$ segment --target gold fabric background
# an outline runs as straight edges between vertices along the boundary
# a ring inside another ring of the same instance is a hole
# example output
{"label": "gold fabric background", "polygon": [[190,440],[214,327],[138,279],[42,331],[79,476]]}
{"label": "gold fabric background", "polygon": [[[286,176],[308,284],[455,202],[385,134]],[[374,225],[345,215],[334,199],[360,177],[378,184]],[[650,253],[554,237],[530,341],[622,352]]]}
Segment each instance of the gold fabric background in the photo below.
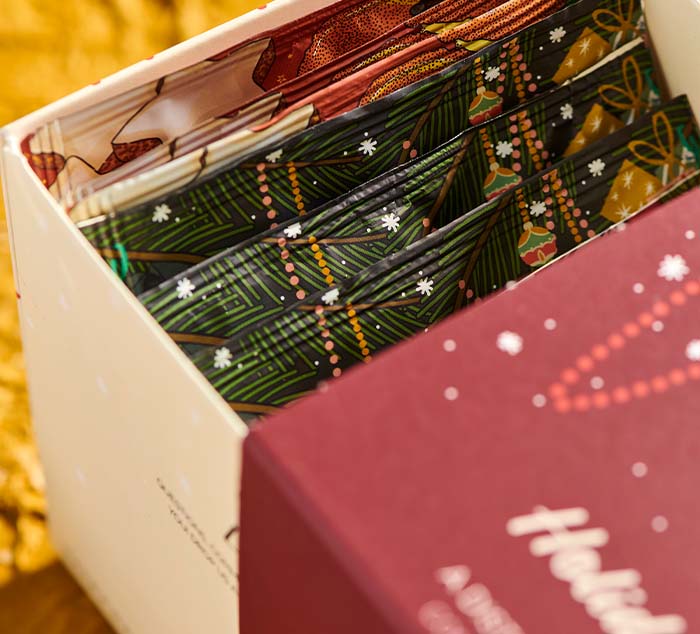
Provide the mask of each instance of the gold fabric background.
{"label": "gold fabric background", "polygon": [[[257,6],[257,0],[60,0],[56,2],[33,0],[0,0],[0,126],[119,69]],[[31,439],[30,417],[4,211],[0,202],[0,588],[22,574],[35,573],[53,563],[55,556],[48,538],[45,523],[44,481],[37,454]]]}

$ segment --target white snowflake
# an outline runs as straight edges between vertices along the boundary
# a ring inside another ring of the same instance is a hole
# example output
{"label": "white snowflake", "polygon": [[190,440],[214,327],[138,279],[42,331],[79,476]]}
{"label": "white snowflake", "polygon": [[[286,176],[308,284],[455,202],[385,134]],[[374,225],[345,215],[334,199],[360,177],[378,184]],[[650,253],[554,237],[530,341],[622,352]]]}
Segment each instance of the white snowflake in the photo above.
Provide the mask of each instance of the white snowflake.
{"label": "white snowflake", "polygon": [[187,278],[183,278],[177,282],[177,297],[180,299],[187,299],[192,297],[193,293],[196,288],[194,284]]}
{"label": "white snowflake", "polygon": [[685,352],[687,357],[690,361],[696,362],[700,361],[700,339],[694,339],[688,343],[687,347]]}
{"label": "white snowflake", "polygon": [[500,71],[498,67],[492,66],[485,71],[484,76],[487,81],[493,81],[497,79],[500,75]]}
{"label": "white snowflake", "polygon": [[690,271],[683,257],[679,255],[666,255],[659,265],[658,271],[658,275],[668,281],[682,281]]}
{"label": "white snowflake", "polygon": [[156,223],[161,223],[167,221],[172,213],[171,208],[166,204],[161,204],[156,206],[152,217],[152,221]]}
{"label": "white snowflake", "polygon": [[553,43],[560,43],[565,36],[567,32],[563,27],[559,26],[550,32],[550,41]]}
{"label": "white snowflake", "polygon": [[696,162],[696,158],[693,152],[692,152],[687,148],[684,145],[682,149],[681,161],[684,165],[688,165],[688,164]]}
{"label": "white snowflake", "polygon": [[514,150],[512,143],[507,141],[498,141],[496,148],[496,154],[502,159],[506,158],[512,154]]}
{"label": "white snowflake", "polygon": [[371,138],[368,138],[361,142],[360,146],[359,146],[358,150],[364,154],[370,156],[372,156],[376,150],[377,146],[377,141]]}
{"label": "white snowflake", "polygon": [[321,299],[327,305],[331,305],[335,303],[339,298],[339,291],[336,287],[323,295]]}
{"label": "white snowflake", "polygon": [[589,37],[581,41],[579,45],[581,55],[585,55],[589,52],[591,44],[591,38]]}
{"label": "white snowflake", "polygon": [[295,239],[299,237],[302,233],[302,227],[301,223],[297,222],[290,225],[283,230],[286,237],[290,239]]}
{"label": "white snowflake", "polygon": [[416,288],[416,292],[420,293],[421,295],[429,297],[432,293],[434,289],[434,282],[428,278],[424,278],[418,281]]}
{"label": "white snowflake", "polygon": [[281,156],[282,158],[283,150],[281,149],[275,150],[277,151],[272,152],[265,157],[267,161],[271,163],[275,163],[280,160]]}
{"label": "white snowflake", "polygon": [[566,103],[560,108],[561,116],[564,120],[569,120],[573,119],[574,112],[573,107],[570,103]]}
{"label": "white snowflake", "polygon": [[392,212],[381,217],[382,222],[382,226],[389,231],[397,232],[399,227],[400,221],[400,217],[396,213]]}
{"label": "white snowflake", "polygon": [[530,205],[529,209],[530,213],[533,217],[538,217],[542,215],[547,211],[547,207],[545,202],[539,201],[533,201]]}
{"label": "white snowflake", "polygon": [[214,356],[214,367],[217,369],[226,369],[232,365],[232,360],[233,356],[231,352],[228,348],[223,347],[216,350]]}
{"label": "white snowflake", "polygon": [[602,117],[598,115],[595,115],[590,121],[591,130],[596,134],[599,130],[603,122]]}
{"label": "white snowflake", "polygon": [[626,220],[630,218],[633,214],[633,210],[630,205],[625,203],[620,205],[617,210],[618,220]]}
{"label": "white snowflake", "polygon": [[523,338],[516,333],[509,331],[504,331],[498,335],[497,344],[498,349],[512,356],[515,356],[522,352],[523,348]]}
{"label": "white snowflake", "polygon": [[622,178],[624,188],[626,189],[630,189],[632,185],[634,178],[634,173],[631,171],[627,171],[629,172],[625,172]]}
{"label": "white snowflake", "polygon": [[598,177],[602,176],[604,169],[605,171],[606,166],[605,162],[600,159],[595,159],[594,161],[588,164],[588,168],[592,176]]}

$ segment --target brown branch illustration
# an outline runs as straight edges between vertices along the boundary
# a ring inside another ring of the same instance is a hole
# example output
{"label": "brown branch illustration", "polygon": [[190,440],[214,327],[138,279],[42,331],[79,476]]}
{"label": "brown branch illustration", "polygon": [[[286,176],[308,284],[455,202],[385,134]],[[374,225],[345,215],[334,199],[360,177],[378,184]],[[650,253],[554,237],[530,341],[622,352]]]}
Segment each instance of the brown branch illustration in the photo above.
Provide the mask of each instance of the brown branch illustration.
{"label": "brown branch illustration", "polygon": [[[129,261],[159,261],[178,262],[194,264],[204,261],[206,257],[191,254],[162,252],[152,252],[126,251]],[[98,253],[104,257],[119,259],[122,257],[122,253],[116,250],[108,248],[97,249]]]}
{"label": "brown branch illustration", "polygon": [[446,175],[438,196],[427,216],[428,222],[424,229],[424,235],[428,235],[432,227],[434,218],[442,205],[450,189],[469,146],[475,137],[477,132],[471,132],[465,136],[447,174]]}
{"label": "brown branch illustration", "polygon": [[511,199],[511,196],[507,195],[502,198],[500,203],[492,212],[487,223],[476,244],[472,252],[462,277],[464,284],[463,290],[458,287],[454,310],[459,310],[464,306],[465,293],[476,265],[487,242],[493,230],[497,224]]}

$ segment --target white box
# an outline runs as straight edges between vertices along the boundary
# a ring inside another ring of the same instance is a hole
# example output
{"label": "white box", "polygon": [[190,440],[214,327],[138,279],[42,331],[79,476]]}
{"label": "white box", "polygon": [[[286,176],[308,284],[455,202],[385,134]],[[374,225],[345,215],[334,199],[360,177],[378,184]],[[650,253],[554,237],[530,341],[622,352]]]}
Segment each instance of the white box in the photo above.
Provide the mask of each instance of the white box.
{"label": "white box", "polygon": [[[247,429],[91,247],[33,173],[20,151],[19,141],[42,124],[204,58],[271,27],[329,4],[332,0],[274,0],[265,11],[255,11],[130,68],[5,127],[2,133],[2,169],[35,431],[46,473],[53,540],[64,560],[120,632],[138,634],[232,633],[237,631],[236,544],[241,447]],[[696,110],[700,114],[700,5],[697,0],[647,0],[647,22],[673,94],[689,93]]]}
{"label": "white box", "polygon": [[275,0],[262,11],[257,10],[136,65],[7,126],[2,132],[2,174],[35,432],[46,473],[52,535],[58,553],[121,634],[152,634],[233,633],[237,631],[237,593],[230,588],[236,579],[237,559],[235,527],[238,521],[241,443],[247,429],[95,252],[30,169],[19,148],[20,141],[40,125],[212,55],[260,32],[330,4],[332,0]]}

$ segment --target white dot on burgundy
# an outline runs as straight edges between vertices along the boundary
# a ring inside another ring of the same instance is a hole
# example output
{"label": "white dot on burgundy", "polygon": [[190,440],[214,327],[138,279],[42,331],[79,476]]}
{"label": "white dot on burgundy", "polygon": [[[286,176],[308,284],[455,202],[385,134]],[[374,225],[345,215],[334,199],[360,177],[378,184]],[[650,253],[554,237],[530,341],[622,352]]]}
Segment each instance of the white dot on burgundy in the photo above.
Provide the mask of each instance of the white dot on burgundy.
{"label": "white dot on burgundy", "polygon": [[648,469],[647,465],[643,462],[637,462],[632,465],[631,470],[633,475],[637,478],[641,478],[645,477],[648,473]]}
{"label": "white dot on burgundy", "polygon": [[653,322],[651,327],[654,332],[659,333],[663,331],[664,330],[664,326],[663,322],[659,321],[654,321],[656,322]]}
{"label": "white dot on burgundy", "polygon": [[685,232],[685,235],[686,239],[691,240],[695,239],[696,235],[695,231],[691,230],[689,230]]}
{"label": "white dot on burgundy", "polygon": [[557,321],[551,318],[550,318],[545,320],[544,325],[545,329],[549,331],[552,331],[556,329],[557,325]]}
{"label": "white dot on burgundy", "polygon": [[448,352],[452,352],[456,350],[457,346],[456,342],[452,339],[448,339],[444,341],[443,346],[444,350]]}
{"label": "white dot on burgundy", "polygon": [[444,396],[447,400],[452,401],[456,400],[458,398],[459,394],[459,393],[456,387],[451,386],[451,387],[446,388],[444,392]]}
{"label": "white dot on burgundy", "polygon": [[633,292],[636,294],[641,294],[643,293],[645,289],[644,285],[640,283],[636,283],[633,287]]}
{"label": "white dot on burgundy", "polygon": [[605,384],[604,380],[599,376],[595,376],[591,378],[590,383],[591,387],[595,390],[599,390],[603,388]]}
{"label": "white dot on burgundy", "polygon": [[658,533],[662,533],[669,529],[669,523],[666,517],[659,515],[653,518],[651,522],[651,526],[654,531]]}
{"label": "white dot on burgundy", "polygon": [[546,397],[541,394],[537,394],[533,396],[532,401],[533,405],[538,408],[542,408],[546,405],[547,401]]}

